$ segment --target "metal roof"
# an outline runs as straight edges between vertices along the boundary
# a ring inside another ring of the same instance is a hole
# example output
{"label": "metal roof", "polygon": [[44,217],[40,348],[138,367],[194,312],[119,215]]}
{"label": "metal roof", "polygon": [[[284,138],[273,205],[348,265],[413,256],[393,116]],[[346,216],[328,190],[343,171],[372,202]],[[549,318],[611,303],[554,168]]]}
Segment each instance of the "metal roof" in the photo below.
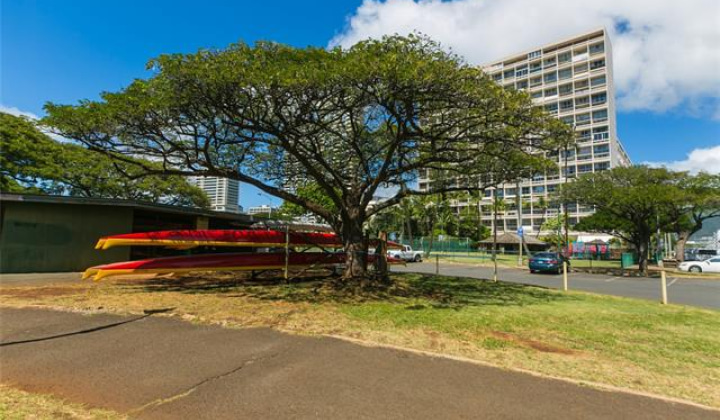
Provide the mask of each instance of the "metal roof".
{"label": "metal roof", "polygon": [[80,205],[89,205],[104,206],[123,207],[168,213],[202,216],[217,218],[240,220],[247,223],[252,223],[257,220],[249,215],[245,214],[215,211],[193,207],[171,205],[110,198],[93,198],[69,196],[25,194],[18,194],[0,193],[0,202],[21,202],[51,204]]}

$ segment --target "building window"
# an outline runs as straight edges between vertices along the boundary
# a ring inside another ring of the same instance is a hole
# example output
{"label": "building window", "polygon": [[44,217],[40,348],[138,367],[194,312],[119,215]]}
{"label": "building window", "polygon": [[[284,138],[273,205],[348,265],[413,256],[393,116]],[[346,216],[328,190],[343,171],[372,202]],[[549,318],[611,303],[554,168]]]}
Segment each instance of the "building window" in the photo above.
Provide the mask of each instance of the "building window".
{"label": "building window", "polygon": [[556,72],[550,72],[552,73],[547,73],[544,75],[544,79],[545,83],[551,83],[557,81],[557,76]]}
{"label": "building window", "polygon": [[493,80],[497,82],[502,80],[502,73],[496,73],[492,75]]}
{"label": "building window", "polygon": [[610,162],[606,162],[598,162],[594,164],[595,171],[601,171],[610,169]]}
{"label": "building window", "polygon": [[538,72],[542,70],[542,65],[541,61],[536,61],[538,62],[530,63],[529,71],[530,73],[534,73]]}
{"label": "building window", "polygon": [[572,69],[570,68],[565,69],[559,70],[558,75],[559,79],[562,80],[567,79],[572,77]]}
{"label": "building window", "polygon": [[607,100],[607,94],[604,92],[592,95],[592,106],[604,104]]}
{"label": "building window", "polygon": [[550,97],[558,95],[557,94],[557,89],[555,88],[549,88],[551,89],[546,89],[544,92],[544,96],[546,97]]}
{"label": "building window", "polygon": [[593,61],[590,64],[590,70],[594,70],[599,69],[605,67],[605,59],[601,59]]}
{"label": "building window", "polygon": [[573,91],[573,87],[571,83],[567,83],[569,84],[561,85],[559,88],[559,92],[561,96],[565,96],[572,93]]}
{"label": "building window", "polygon": [[516,77],[522,77],[528,74],[528,69],[527,65],[524,65],[517,68],[515,74]]}
{"label": "building window", "polygon": [[512,69],[504,71],[503,76],[505,79],[512,78],[514,77],[515,71]]}
{"label": "building window", "polygon": [[528,59],[533,59],[541,56],[542,53],[541,50],[537,50],[530,53],[528,53]]}
{"label": "building window", "polygon": [[542,77],[534,77],[530,79],[530,86],[533,87],[538,86],[542,84]]}
{"label": "building window", "polygon": [[589,53],[592,55],[602,53],[604,52],[604,42],[601,42],[596,44],[590,45],[589,49]]}
{"label": "building window", "polygon": [[584,64],[580,64],[574,67],[574,71],[576,75],[579,74],[584,73],[588,71],[588,67],[587,63],[582,63]]}
{"label": "building window", "polygon": [[584,92],[588,90],[588,86],[589,84],[587,79],[583,80],[580,80],[575,82],[575,94]]}
{"label": "building window", "polygon": [[591,131],[589,130],[580,130],[577,135],[578,140],[581,141],[585,141],[590,139],[591,137]]}
{"label": "building window", "polygon": [[568,52],[566,52],[558,54],[558,61],[560,64],[568,62],[572,61],[571,60],[571,54],[568,50]]}
{"label": "building window", "polygon": [[596,77],[595,77],[591,79],[591,84],[593,87],[605,85],[606,83],[606,76],[604,75]]}
{"label": "building window", "polygon": [[590,123],[590,116],[589,112],[584,114],[580,114],[576,116],[576,123],[578,126],[582,125],[586,125]]}
{"label": "building window", "polygon": [[593,122],[599,122],[606,121],[608,118],[608,113],[606,109],[601,109],[603,110],[593,111],[592,116]]}
{"label": "building window", "polygon": [[524,81],[519,81],[516,83],[516,87],[518,90],[523,89],[527,89],[528,87],[528,81],[526,80],[522,80]]}
{"label": "building window", "polygon": [[553,114],[558,112],[558,106],[557,102],[553,103],[552,103],[545,105],[545,110],[550,113]]}
{"label": "building window", "polygon": [[574,118],[571,114],[570,116],[567,116],[560,118],[561,121],[566,124],[572,126],[574,123]]}
{"label": "building window", "polygon": [[608,127],[607,126],[603,126],[601,127],[597,127],[593,129],[593,140],[597,142],[604,141],[608,139],[609,137]]}
{"label": "building window", "polygon": [[568,111],[573,109],[574,108],[572,99],[570,99],[566,100],[560,101],[560,110],[563,111]]}
{"label": "building window", "polygon": [[594,155],[595,154],[609,153],[609,145],[605,144],[606,145],[600,145],[594,146],[593,151]]}
{"label": "building window", "polygon": [[592,172],[592,168],[593,168],[592,164],[585,164],[581,165],[578,165],[578,173],[585,173]]}
{"label": "building window", "polygon": [[585,97],[581,97],[575,98],[575,107],[578,108],[584,108],[589,106],[589,97],[587,96],[583,96]]}
{"label": "building window", "polygon": [[522,187],[522,195],[529,195],[530,193],[530,187]]}
{"label": "building window", "polygon": [[541,98],[543,94],[544,93],[540,90],[536,91],[533,91],[531,94],[531,98],[535,99],[540,98]]}

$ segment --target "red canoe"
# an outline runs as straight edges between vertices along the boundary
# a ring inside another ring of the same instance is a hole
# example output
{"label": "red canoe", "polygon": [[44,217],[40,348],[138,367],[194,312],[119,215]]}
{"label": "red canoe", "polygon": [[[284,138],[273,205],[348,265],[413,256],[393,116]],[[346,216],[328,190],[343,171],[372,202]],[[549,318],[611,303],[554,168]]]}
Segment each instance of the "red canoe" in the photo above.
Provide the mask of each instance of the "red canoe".
{"label": "red canoe", "polygon": [[[106,277],[133,274],[185,273],[199,271],[243,271],[281,269],[285,268],[285,253],[227,253],[223,254],[211,254],[187,256],[154,258],[143,260],[114,263],[92,267],[86,270],[83,275],[83,280],[93,276],[96,281]],[[288,267],[293,268],[299,268],[313,266],[320,267],[341,264],[345,261],[345,253],[314,253],[288,253]],[[400,259],[388,258],[388,263],[404,263]],[[375,256],[370,254],[369,262],[374,262]]]}
{"label": "red canoe", "polygon": [[[324,248],[338,248],[343,246],[339,237],[333,233],[303,232],[288,232],[273,230],[177,230],[173,231],[161,231],[113,235],[100,238],[95,249],[106,249],[116,246],[162,246],[185,249],[201,246],[254,247],[284,247],[289,238],[289,245],[309,247],[316,246]],[[388,241],[388,248],[402,248],[401,244]]]}

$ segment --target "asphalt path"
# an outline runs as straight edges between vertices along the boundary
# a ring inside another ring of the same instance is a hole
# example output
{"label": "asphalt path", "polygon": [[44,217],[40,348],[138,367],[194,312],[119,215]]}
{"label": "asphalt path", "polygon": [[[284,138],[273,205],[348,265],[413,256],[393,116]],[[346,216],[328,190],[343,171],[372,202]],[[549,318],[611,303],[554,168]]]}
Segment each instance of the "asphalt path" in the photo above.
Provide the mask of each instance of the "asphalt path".
{"label": "asphalt path", "polygon": [[413,419],[463,418],[532,419],[563,418],[603,419],[679,418],[688,419],[719,419],[720,411],[628,393],[602,390],[576,384],[449,359],[384,348],[362,346],[338,339],[294,336],[263,328],[235,329],[190,324],[179,320],[151,315],[132,317],[105,315],[86,315],[45,310],[0,308],[0,349],[3,383],[33,392],[54,394],[67,400],[110,409],[127,414],[132,418],[173,419],[209,418],[218,419],[254,418]]}
{"label": "asphalt path", "polygon": [[[569,289],[617,296],[646,299],[656,301],[661,301],[661,282],[659,278],[622,277],[576,272],[571,272],[568,276]],[[720,278],[680,278],[671,276],[667,278],[669,303],[688,305],[720,310]],[[551,288],[562,288],[562,275],[558,275],[546,273],[531,273],[527,270],[512,268],[500,267],[498,273],[499,280],[509,282],[527,284]],[[449,263],[440,261],[440,274],[444,275],[485,279],[492,279],[493,273],[493,268],[469,264]],[[436,267],[434,262],[424,262],[422,263],[409,263],[405,266],[393,266],[392,271],[407,272],[436,273]]]}

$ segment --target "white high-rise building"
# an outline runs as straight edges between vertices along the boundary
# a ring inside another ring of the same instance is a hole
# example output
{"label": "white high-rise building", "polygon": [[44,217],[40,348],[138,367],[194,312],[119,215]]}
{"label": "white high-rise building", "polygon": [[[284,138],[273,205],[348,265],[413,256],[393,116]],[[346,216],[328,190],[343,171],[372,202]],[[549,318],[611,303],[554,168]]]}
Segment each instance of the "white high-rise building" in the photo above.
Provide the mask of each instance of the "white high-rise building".
{"label": "white high-rise building", "polygon": [[[567,171],[564,151],[547,156],[558,161],[559,171],[536,175],[532,178],[486,190],[484,199],[480,201],[481,222],[492,229],[493,222],[491,204],[493,195],[506,198],[506,211],[498,216],[498,230],[515,232],[518,227],[518,210],[515,204],[518,192],[522,198],[522,226],[536,230],[540,229],[543,222],[559,213],[559,204],[552,202],[552,195],[567,178],[569,183],[577,175],[605,170],[618,166],[630,165],[630,160],[617,137],[611,44],[605,29],[599,29],[554,43],[526,51],[483,66],[483,70],[498,83],[507,88],[525,91],[533,98],[533,102],[564,122],[576,128],[576,149],[567,151]],[[574,225],[579,219],[592,213],[592,209],[572,203],[568,206],[570,224]],[[462,199],[452,203],[457,212],[473,211],[478,204]],[[420,189],[426,189],[429,185],[428,172],[422,170],[419,182]]]}
{"label": "white high-rise building", "polygon": [[210,200],[212,210],[239,213],[243,210],[239,205],[239,181],[230,179],[215,177],[189,177],[189,182],[203,190]]}

